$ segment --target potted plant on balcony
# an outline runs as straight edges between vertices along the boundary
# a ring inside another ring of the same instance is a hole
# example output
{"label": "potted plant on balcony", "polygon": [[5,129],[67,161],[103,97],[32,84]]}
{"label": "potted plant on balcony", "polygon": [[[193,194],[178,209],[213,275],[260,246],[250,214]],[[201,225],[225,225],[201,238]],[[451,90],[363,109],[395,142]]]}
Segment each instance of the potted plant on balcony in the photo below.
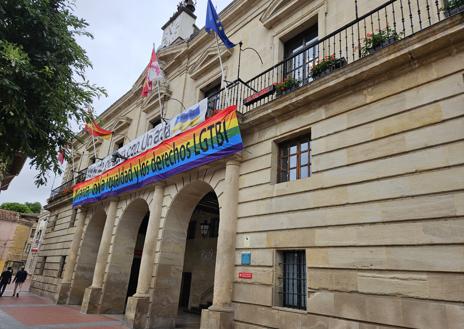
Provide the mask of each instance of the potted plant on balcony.
{"label": "potted plant on balcony", "polygon": [[287,93],[299,87],[300,83],[299,81],[290,76],[286,78],[281,82],[273,84],[275,88],[277,96],[279,96]]}
{"label": "potted plant on balcony", "polygon": [[385,30],[381,30],[377,32],[373,33],[368,33],[364,41],[364,45],[361,50],[362,56],[366,56],[372,54],[378,50],[392,44],[397,41],[401,39],[402,33],[398,33],[395,29],[388,27]]}
{"label": "potted plant on balcony", "polygon": [[325,56],[322,60],[323,61],[317,61],[311,68],[311,74],[313,79],[317,79],[326,75],[330,73],[336,69],[340,68],[346,65],[347,63],[346,59],[344,57],[340,58],[336,58],[334,53],[333,54],[329,56]]}
{"label": "potted plant on balcony", "polygon": [[442,7],[442,12],[443,10],[446,17],[451,16],[464,11],[464,0],[447,0],[449,1],[445,1],[445,4],[443,9]]}

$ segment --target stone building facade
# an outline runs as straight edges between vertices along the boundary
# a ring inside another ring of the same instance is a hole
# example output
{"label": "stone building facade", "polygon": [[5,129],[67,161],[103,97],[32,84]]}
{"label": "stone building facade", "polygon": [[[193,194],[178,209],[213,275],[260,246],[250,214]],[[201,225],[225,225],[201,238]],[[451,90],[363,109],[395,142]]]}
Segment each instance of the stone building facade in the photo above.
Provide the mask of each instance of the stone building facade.
{"label": "stone building facade", "polygon": [[15,272],[24,266],[31,246],[31,237],[33,236],[35,228],[37,224],[37,219],[38,215],[32,214],[25,214],[7,210],[0,209],[0,272],[11,266]]}
{"label": "stone building facade", "polygon": [[[64,184],[53,193],[46,208],[51,214],[32,284],[32,291],[53,297],[59,303],[79,305],[84,313],[123,313],[133,328],[174,328],[180,310],[201,313],[201,328],[261,329],[266,328],[390,328],[458,329],[464,321],[464,15],[461,7],[443,11],[443,1],[234,0],[220,15],[231,41],[243,41],[243,48],[220,49],[228,85],[222,80],[214,38],[192,25],[189,39],[166,36],[170,43],[157,51],[167,78],[160,88],[168,119],[207,96],[213,110],[237,104],[244,147],[241,153],[177,175],[138,190],[73,209],[70,187],[83,178],[68,168]],[[115,130],[111,141],[97,141],[98,158],[105,157],[154,126],[161,118],[157,91],[147,98],[140,97],[144,73],[131,89],[100,116],[105,128]],[[87,143],[76,146],[74,162],[82,171],[94,162],[92,141],[83,135]],[[194,16],[193,11],[180,6],[177,18]],[[368,41],[380,36],[382,40],[377,45]]]}

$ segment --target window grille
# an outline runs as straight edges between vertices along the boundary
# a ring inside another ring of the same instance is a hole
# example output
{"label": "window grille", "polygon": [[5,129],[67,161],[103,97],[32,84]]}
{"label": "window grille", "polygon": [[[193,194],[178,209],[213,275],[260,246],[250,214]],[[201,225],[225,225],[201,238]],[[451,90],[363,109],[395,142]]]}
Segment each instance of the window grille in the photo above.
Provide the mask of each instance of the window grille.
{"label": "window grille", "polygon": [[62,278],[62,276],[63,274],[66,261],[66,256],[61,256],[60,260],[59,269],[57,275],[58,278]]}
{"label": "window grille", "polygon": [[77,214],[77,209],[73,209],[72,211],[71,218],[69,224],[69,228],[74,227]]}
{"label": "window grille", "polygon": [[283,262],[282,265],[282,306],[285,307],[297,309],[306,309],[306,266],[305,251],[284,251],[282,257]]}
{"label": "window grille", "polygon": [[38,270],[38,275],[43,275],[44,273],[45,267],[47,260],[47,256],[44,256],[42,259],[42,263],[41,261],[40,266]]}

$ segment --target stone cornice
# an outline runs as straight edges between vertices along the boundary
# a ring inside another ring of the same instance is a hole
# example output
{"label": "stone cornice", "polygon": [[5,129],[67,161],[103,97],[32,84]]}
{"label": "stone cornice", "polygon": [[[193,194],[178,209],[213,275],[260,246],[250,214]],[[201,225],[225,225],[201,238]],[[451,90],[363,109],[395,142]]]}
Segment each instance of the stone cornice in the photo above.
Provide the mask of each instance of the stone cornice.
{"label": "stone cornice", "polygon": [[261,16],[260,19],[264,26],[269,29],[279,22],[286,19],[293,13],[299,10],[310,2],[314,2],[317,0],[290,0],[272,0],[268,7]]}
{"label": "stone cornice", "polygon": [[[208,71],[210,71],[213,67],[217,67],[219,63],[219,57],[218,59],[217,49],[213,48],[209,48],[208,50],[201,55],[189,69],[188,73],[192,79],[196,80]],[[220,45],[220,52],[222,60],[224,61],[231,57],[234,49],[227,49],[224,45]]]}

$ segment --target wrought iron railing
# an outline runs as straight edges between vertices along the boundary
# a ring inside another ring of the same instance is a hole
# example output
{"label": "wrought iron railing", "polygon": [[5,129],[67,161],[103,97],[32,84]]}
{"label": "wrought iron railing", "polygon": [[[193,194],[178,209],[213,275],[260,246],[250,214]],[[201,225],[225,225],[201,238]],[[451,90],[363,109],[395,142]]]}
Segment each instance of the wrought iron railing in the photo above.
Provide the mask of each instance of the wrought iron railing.
{"label": "wrought iron railing", "polygon": [[348,64],[370,55],[381,49],[427,28],[450,16],[464,12],[464,7],[461,0],[449,1],[418,0],[391,0],[322,38],[309,44],[300,51],[251,79],[247,81],[236,80],[215,94],[209,97],[209,106],[211,111],[233,105],[237,105],[239,112],[244,114],[279,97],[311,83]]}
{"label": "wrought iron railing", "polygon": [[52,190],[51,193],[49,200],[50,201],[57,199],[68,194],[72,193],[72,189],[75,184],[85,181],[87,169],[85,169],[79,172],[78,172],[75,179],[69,180],[64,183],[58,187]]}

